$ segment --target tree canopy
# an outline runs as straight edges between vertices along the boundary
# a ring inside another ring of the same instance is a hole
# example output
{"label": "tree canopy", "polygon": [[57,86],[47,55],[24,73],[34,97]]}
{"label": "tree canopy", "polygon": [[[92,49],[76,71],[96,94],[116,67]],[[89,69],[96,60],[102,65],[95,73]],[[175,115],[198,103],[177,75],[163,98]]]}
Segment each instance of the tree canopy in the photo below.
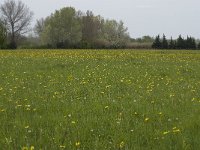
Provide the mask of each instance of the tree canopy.
{"label": "tree canopy", "polygon": [[35,27],[35,31],[41,40],[43,45],[48,45],[53,48],[110,48],[120,48],[126,45],[130,38],[127,29],[124,25],[122,21],[118,22],[114,20],[106,20],[100,16],[95,16],[90,10],[85,13],[78,11],[71,7],[66,7],[58,10],[50,16],[46,17],[48,18],[38,20]]}

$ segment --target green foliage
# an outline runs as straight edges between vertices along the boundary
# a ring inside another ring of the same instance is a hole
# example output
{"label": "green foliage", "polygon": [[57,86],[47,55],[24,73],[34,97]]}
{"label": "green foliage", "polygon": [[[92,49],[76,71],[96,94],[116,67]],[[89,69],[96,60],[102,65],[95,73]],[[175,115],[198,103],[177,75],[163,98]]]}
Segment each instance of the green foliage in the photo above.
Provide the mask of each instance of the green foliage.
{"label": "green foliage", "polygon": [[186,47],[184,40],[180,34],[177,40],[176,48],[179,49],[185,49]]}
{"label": "green foliage", "polygon": [[111,47],[116,48],[121,48],[125,47],[127,43],[129,40],[129,36],[127,32],[127,28],[124,28],[124,25],[122,21],[121,20],[118,24],[118,22],[114,20],[106,20],[103,26],[102,30],[101,37],[110,43]]}
{"label": "green foliage", "polygon": [[155,40],[152,45],[152,48],[157,49],[161,49],[162,47],[162,45],[159,34],[158,36],[156,36]]}
{"label": "green foliage", "polygon": [[167,40],[165,35],[163,34],[162,42],[160,42],[159,34],[157,37],[156,37],[152,45],[152,48],[157,49],[188,49],[192,50],[197,49],[196,41],[195,38],[189,37],[187,35],[187,39],[182,38],[182,37],[180,34],[179,37],[175,40],[173,40],[171,36],[171,39],[169,41]]}
{"label": "green foliage", "polygon": [[139,38],[133,39],[135,38],[130,38],[131,43],[132,42],[141,43],[153,43],[154,42],[154,38],[147,35],[145,36],[141,37],[143,38]]}
{"label": "green foliage", "polygon": [[41,37],[42,32],[44,31],[45,25],[45,19],[42,18],[38,20],[37,19],[36,24],[34,28],[35,34],[39,37]]}
{"label": "green foliage", "polygon": [[197,47],[196,48],[196,43],[194,38],[190,37],[187,36],[187,39],[185,41],[186,49],[196,49]]}
{"label": "green foliage", "polygon": [[162,49],[168,49],[168,42],[165,35],[163,33],[162,44]]}
{"label": "green foliage", "polygon": [[80,12],[77,12],[74,8],[70,7],[66,7],[56,12],[50,16],[43,20],[38,20],[36,25],[35,30],[37,34],[43,42],[43,44],[50,45],[54,48],[111,48],[121,48],[126,46],[129,41],[129,36],[127,30],[124,26],[122,21],[118,22],[114,20],[105,20],[100,16],[95,16],[91,11],[87,11],[86,14]]}
{"label": "green foliage", "polygon": [[197,46],[197,49],[200,50],[200,41]]}
{"label": "green foliage", "polygon": [[50,51],[38,50],[28,51],[22,50],[20,51],[0,51],[0,72],[1,70],[0,82],[0,149],[5,150],[18,150],[34,148],[36,150],[106,150],[178,150],[190,149],[195,150],[200,149],[200,123],[200,81],[200,51],[145,51],[141,50],[135,51],[129,51],[117,50],[113,51],[103,50],[86,50]]}
{"label": "green foliage", "polygon": [[62,10],[57,11],[45,20],[45,25],[43,30],[41,34],[43,42],[43,43],[52,45],[52,47],[57,48],[62,48],[71,47],[69,46],[77,43],[81,41],[81,25],[77,16],[75,9],[71,7],[67,7],[65,8],[60,9]]}
{"label": "green foliage", "polygon": [[19,38],[20,37],[31,30],[29,28],[31,20],[33,16],[33,14],[25,4],[21,1],[9,0],[5,0],[0,6],[0,11],[1,17],[0,19],[4,20],[6,29],[7,29],[9,39],[9,43],[8,47],[12,49],[16,49],[18,45],[17,46]]}
{"label": "green foliage", "polygon": [[171,38],[173,37],[171,37],[168,48],[171,49],[175,49],[176,47],[176,42]]}
{"label": "green foliage", "polygon": [[[86,14],[86,16],[82,16],[82,41],[86,43],[90,44],[90,46],[94,45],[95,41],[97,41],[98,38],[100,33],[99,33],[101,29],[101,24],[102,18],[100,17],[95,17],[91,11],[87,11]],[[89,46],[88,44],[87,48]]]}
{"label": "green foliage", "polygon": [[4,26],[3,21],[2,23],[0,19],[0,49],[6,48],[6,43],[7,35],[7,31],[5,25]]}

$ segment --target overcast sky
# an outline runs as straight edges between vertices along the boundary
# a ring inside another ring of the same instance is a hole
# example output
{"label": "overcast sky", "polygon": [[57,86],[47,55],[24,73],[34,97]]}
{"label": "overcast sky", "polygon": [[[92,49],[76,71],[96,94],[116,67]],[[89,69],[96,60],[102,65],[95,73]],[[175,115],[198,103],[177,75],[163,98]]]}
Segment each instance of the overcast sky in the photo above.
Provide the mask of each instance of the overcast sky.
{"label": "overcast sky", "polygon": [[[135,38],[145,35],[155,36],[156,35],[165,33],[168,38],[172,35],[175,39],[180,33],[185,36],[190,35],[197,38],[200,38],[200,0],[22,0],[34,13],[34,18],[33,23],[35,23],[35,20],[49,15],[55,11],[63,7],[71,6],[78,10],[84,11],[89,10],[93,11],[94,15],[99,15],[99,14],[105,18],[120,20],[122,20],[128,28],[131,36]],[[4,0],[0,0],[1,4]]]}

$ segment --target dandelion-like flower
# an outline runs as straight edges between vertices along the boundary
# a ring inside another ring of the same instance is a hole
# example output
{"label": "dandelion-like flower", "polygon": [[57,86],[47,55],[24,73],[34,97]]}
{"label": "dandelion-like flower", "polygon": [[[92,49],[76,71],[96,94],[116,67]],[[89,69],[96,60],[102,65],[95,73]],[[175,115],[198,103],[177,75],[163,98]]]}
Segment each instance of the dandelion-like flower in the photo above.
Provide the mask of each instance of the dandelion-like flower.
{"label": "dandelion-like flower", "polygon": [[123,148],[125,144],[124,141],[122,141],[119,146],[121,148]]}
{"label": "dandelion-like flower", "polygon": [[34,150],[34,146],[32,146],[31,145],[30,150]]}
{"label": "dandelion-like flower", "polygon": [[147,118],[145,118],[144,122],[148,122],[149,120],[148,116]]}
{"label": "dandelion-like flower", "polygon": [[30,128],[28,127],[30,126],[25,126],[26,129]]}
{"label": "dandelion-like flower", "polygon": [[172,132],[175,133],[181,132],[180,131],[180,129],[178,129],[175,127],[174,127]]}
{"label": "dandelion-like flower", "polygon": [[77,122],[73,121],[70,123],[74,124]]}
{"label": "dandelion-like flower", "polygon": [[63,145],[60,145],[60,148],[65,148],[67,146]]}
{"label": "dandelion-like flower", "polygon": [[169,131],[165,131],[164,130],[163,135],[165,135],[169,133],[171,132]]}
{"label": "dandelion-like flower", "polygon": [[22,147],[22,150],[28,150],[28,147]]}
{"label": "dandelion-like flower", "polygon": [[80,142],[78,140],[75,144],[76,147],[79,147],[80,146]]}

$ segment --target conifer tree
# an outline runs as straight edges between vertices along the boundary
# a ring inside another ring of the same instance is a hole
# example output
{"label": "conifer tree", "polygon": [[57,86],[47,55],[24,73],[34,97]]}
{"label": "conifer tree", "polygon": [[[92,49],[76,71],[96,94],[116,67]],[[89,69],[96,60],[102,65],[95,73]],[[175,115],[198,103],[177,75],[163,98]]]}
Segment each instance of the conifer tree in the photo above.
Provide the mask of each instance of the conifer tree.
{"label": "conifer tree", "polygon": [[197,46],[197,49],[200,50],[200,41]]}
{"label": "conifer tree", "polygon": [[172,36],[169,43],[169,47],[168,45],[169,49],[175,49],[175,43],[173,39],[172,40]]}
{"label": "conifer tree", "polygon": [[178,49],[184,49],[185,47],[185,42],[181,35],[180,34],[177,40],[176,47]]}
{"label": "conifer tree", "polygon": [[168,42],[165,35],[163,33],[162,45],[162,49],[168,49]]}
{"label": "conifer tree", "polygon": [[163,48],[162,47],[162,45],[159,34],[158,37],[157,35],[152,45],[152,48],[157,49]]}
{"label": "conifer tree", "polygon": [[187,40],[186,38],[185,43],[186,49],[190,49],[191,45],[191,38],[187,36]]}
{"label": "conifer tree", "polygon": [[196,42],[194,38],[192,38],[191,41],[191,49],[194,49],[194,51],[197,47]]}

